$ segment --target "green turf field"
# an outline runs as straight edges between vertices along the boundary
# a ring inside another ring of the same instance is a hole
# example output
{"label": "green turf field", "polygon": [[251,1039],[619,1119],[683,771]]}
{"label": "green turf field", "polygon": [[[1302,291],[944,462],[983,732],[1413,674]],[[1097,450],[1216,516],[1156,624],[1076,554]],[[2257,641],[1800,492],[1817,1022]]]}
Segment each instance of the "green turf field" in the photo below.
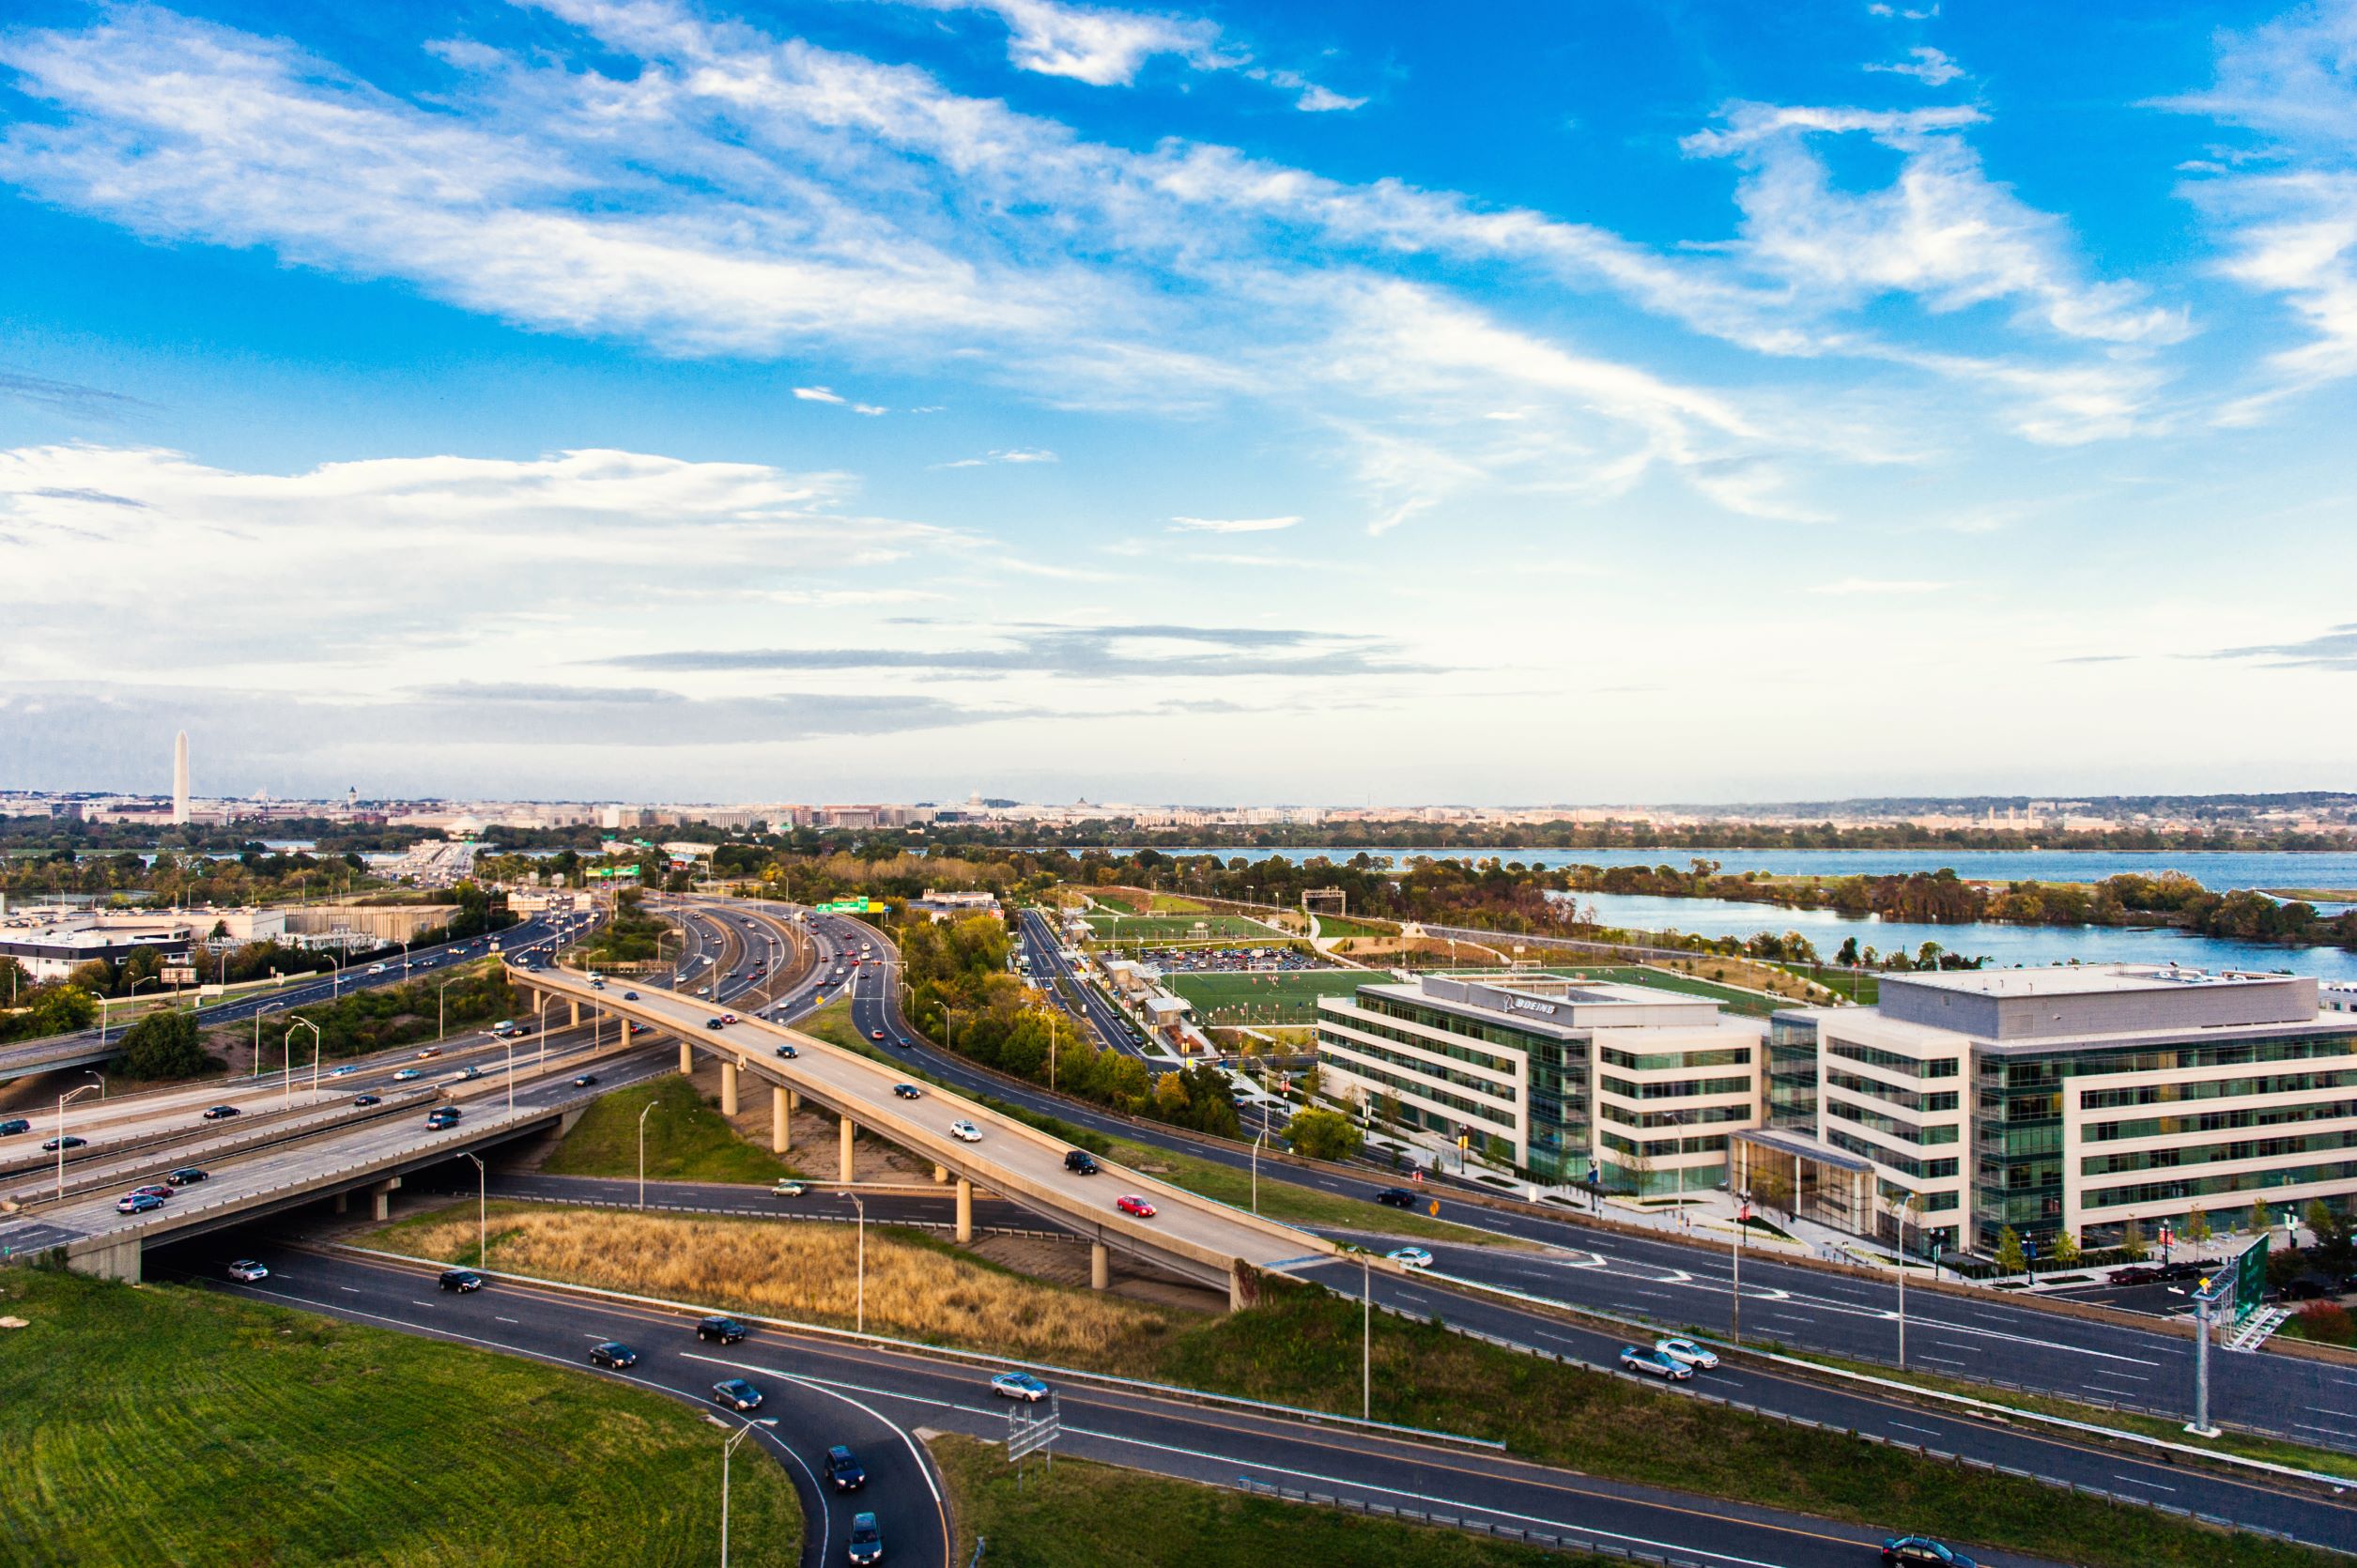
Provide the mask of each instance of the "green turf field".
{"label": "green turf field", "polygon": [[1119,917],[1093,913],[1086,917],[1090,930],[1101,940],[1117,940],[1124,945],[1135,942],[1156,943],[1191,940],[1197,935],[1196,926],[1204,927],[1202,934],[1210,937],[1265,937],[1273,942],[1283,939],[1280,933],[1262,924],[1240,916],[1221,915],[1188,915]]}
{"label": "green turf field", "polygon": [[1217,973],[1166,976],[1164,986],[1192,1004],[1203,1022],[1308,1022],[1315,1019],[1317,998],[1322,995],[1348,995],[1360,983],[1390,976],[1363,970],[1332,969],[1262,974]]}

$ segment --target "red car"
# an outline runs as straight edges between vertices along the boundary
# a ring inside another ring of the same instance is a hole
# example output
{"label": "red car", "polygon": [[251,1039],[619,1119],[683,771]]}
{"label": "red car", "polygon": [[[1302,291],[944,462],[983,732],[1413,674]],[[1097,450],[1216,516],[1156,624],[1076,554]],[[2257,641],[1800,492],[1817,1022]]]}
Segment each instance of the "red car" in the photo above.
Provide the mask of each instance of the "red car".
{"label": "red car", "polygon": [[1123,1194],[1117,1198],[1117,1208],[1126,1214],[1141,1218],[1153,1218],[1157,1211],[1154,1205],[1142,1196],[1134,1194]]}

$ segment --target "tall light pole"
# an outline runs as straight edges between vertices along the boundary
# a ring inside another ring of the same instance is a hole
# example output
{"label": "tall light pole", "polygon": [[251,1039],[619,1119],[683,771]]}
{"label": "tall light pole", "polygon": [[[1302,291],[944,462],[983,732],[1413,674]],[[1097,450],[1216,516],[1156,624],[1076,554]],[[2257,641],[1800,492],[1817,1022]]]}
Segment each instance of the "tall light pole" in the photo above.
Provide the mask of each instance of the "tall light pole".
{"label": "tall light pole", "polygon": [[645,1128],[647,1115],[658,1108],[658,1102],[652,1100],[642,1109],[639,1120],[638,1143],[639,1154],[639,1193],[638,1207],[643,1212],[645,1206]]}
{"label": "tall light pole", "polygon": [[856,1192],[848,1194],[855,1205],[857,1220],[856,1306],[855,1324],[857,1331],[864,1333],[864,1202]]}
{"label": "tall light pole", "polygon": [[272,1010],[281,1010],[285,1005],[273,1003],[261,1006],[254,1014],[254,1061],[253,1076],[258,1079],[261,1071],[260,1036],[262,1015]]}
{"label": "tall light pole", "polygon": [[483,1160],[471,1153],[462,1153],[462,1157],[477,1165],[479,1179],[479,1201],[478,1217],[479,1228],[477,1268],[487,1268],[487,1170]]}
{"label": "tall light pole", "polygon": [[[774,1428],[778,1422],[773,1418],[743,1422],[724,1445],[723,1506],[721,1524],[720,1568],[727,1568],[729,1557],[730,1496],[730,1458],[735,1446],[757,1427]],[[714,1424],[725,1429],[729,1423],[709,1412],[705,1418]]]}
{"label": "tall light pole", "polygon": [[295,1027],[306,1027],[313,1033],[315,1045],[313,1085],[314,1093],[317,1091],[320,1044],[320,1032],[316,1024],[308,1019],[298,1016],[290,1020],[282,1039],[285,1055],[285,1068],[283,1081],[283,1108],[291,1108],[291,1068],[292,1032]]}
{"label": "tall light pole", "polygon": [[65,1186],[65,1106],[73,1099],[89,1091],[94,1085],[84,1084],[67,1092],[59,1097],[57,1115],[57,1197],[62,1201]]}

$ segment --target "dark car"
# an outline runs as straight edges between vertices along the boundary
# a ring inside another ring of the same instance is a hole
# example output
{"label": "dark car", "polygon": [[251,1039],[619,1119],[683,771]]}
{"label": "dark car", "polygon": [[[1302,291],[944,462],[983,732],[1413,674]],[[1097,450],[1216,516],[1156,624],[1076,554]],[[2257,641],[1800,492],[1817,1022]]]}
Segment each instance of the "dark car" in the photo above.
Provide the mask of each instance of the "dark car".
{"label": "dark car", "polygon": [[880,1562],[885,1555],[879,1522],[873,1513],[863,1512],[855,1514],[849,1536],[848,1560],[860,1568]]}
{"label": "dark car", "polygon": [[761,1407],[764,1397],[760,1390],[744,1379],[732,1378],[713,1385],[713,1395],[715,1402],[743,1414]]}
{"label": "dark car", "polygon": [[76,1135],[67,1135],[47,1141],[40,1145],[43,1152],[54,1152],[64,1149],[71,1149],[86,1146],[87,1140]]}
{"label": "dark car", "polygon": [[0,1120],[0,1136],[15,1135],[28,1132],[31,1129],[30,1120],[22,1117]]}
{"label": "dark car", "polygon": [[638,1352],[621,1342],[605,1342],[593,1346],[588,1353],[588,1360],[594,1365],[620,1370],[635,1365],[639,1359]]}
{"label": "dark car", "polygon": [[1881,1560],[1886,1568],[1978,1568],[1973,1560],[1931,1538],[1908,1536],[1887,1539],[1881,1549]]}
{"label": "dark car", "polygon": [[208,1173],[203,1169],[195,1167],[185,1167],[171,1171],[165,1179],[171,1186],[181,1187],[193,1185],[208,1179]]}
{"label": "dark car", "polygon": [[362,1093],[355,1097],[352,1103],[355,1107],[365,1107],[377,1105],[381,1103],[381,1097],[367,1093]]}
{"label": "dark car", "polygon": [[208,1108],[203,1114],[203,1120],[217,1120],[232,1118],[241,1115],[240,1109],[234,1105],[222,1104]]}
{"label": "dark car", "polygon": [[1418,1201],[1415,1193],[1407,1189],[1394,1187],[1379,1191],[1375,1196],[1375,1202],[1402,1209],[1414,1207]]}
{"label": "dark car", "polygon": [[701,1318],[695,1327],[699,1339],[726,1345],[743,1340],[748,1332],[747,1326],[732,1317],[722,1315]]}
{"label": "dark car", "polygon": [[907,1083],[898,1083],[893,1085],[892,1092],[895,1097],[906,1099],[915,1099],[921,1097],[921,1091],[917,1085]]}
{"label": "dark car", "polygon": [[824,1458],[826,1474],[834,1489],[839,1492],[862,1489],[867,1482],[867,1471],[854,1452],[846,1446],[839,1445],[829,1448]]}
{"label": "dark car", "polygon": [[1067,1171],[1074,1174],[1088,1175],[1098,1174],[1099,1166],[1093,1156],[1084,1150],[1071,1149],[1064,1158],[1064,1166]]}
{"label": "dark car", "polygon": [[480,1275],[469,1269],[454,1268],[442,1272],[439,1277],[439,1284],[442,1290],[465,1293],[480,1290],[485,1283]]}
{"label": "dark car", "polygon": [[438,1107],[430,1112],[425,1123],[429,1130],[443,1130],[454,1125],[460,1120],[461,1113],[456,1107]]}

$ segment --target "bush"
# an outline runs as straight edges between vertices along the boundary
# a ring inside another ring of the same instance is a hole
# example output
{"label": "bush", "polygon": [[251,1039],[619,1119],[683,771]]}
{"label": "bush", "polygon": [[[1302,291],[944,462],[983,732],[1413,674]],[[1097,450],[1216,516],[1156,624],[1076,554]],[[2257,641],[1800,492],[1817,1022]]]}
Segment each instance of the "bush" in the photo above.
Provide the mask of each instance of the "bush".
{"label": "bush", "polygon": [[208,1067],[195,1016],[190,1012],[168,1010],[151,1013],[131,1025],[121,1038],[125,1049],[120,1070],[125,1077],[145,1080],[192,1078]]}

